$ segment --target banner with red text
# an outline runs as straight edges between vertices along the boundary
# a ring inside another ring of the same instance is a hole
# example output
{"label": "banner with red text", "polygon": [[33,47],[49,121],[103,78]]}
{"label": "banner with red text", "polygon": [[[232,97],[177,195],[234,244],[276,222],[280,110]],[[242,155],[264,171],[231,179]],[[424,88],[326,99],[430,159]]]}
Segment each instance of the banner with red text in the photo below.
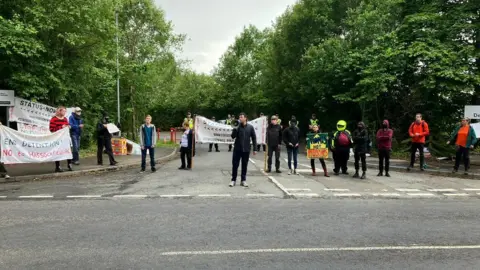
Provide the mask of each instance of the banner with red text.
{"label": "banner with red text", "polygon": [[69,128],[65,128],[57,132],[43,135],[25,134],[2,125],[0,129],[1,162],[7,164],[30,163],[38,163],[58,161],[72,159],[71,142]]}

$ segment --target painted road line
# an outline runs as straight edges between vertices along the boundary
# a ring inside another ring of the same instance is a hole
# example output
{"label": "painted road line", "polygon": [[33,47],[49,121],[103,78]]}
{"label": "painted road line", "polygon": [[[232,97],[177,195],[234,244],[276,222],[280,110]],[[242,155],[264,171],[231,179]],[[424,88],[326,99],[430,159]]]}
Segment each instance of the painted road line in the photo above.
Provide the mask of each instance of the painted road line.
{"label": "painted road line", "polygon": [[285,190],[292,191],[311,191],[311,189],[305,188],[306,189],[298,188],[289,188]]}
{"label": "painted road line", "polygon": [[18,196],[19,199],[40,199],[49,198],[53,198],[53,195],[30,195],[28,196]]}
{"label": "painted road line", "polygon": [[192,195],[185,195],[175,194],[172,194],[168,195],[160,195],[161,198],[181,198],[192,197]]}
{"label": "painted road line", "polygon": [[480,188],[465,188],[462,190],[467,191],[480,191]]}
{"label": "painted road line", "polygon": [[6,196],[0,196],[0,199],[6,199],[8,197]]}
{"label": "painted road line", "polygon": [[328,191],[339,192],[347,192],[351,190],[348,189],[338,189],[332,188],[334,189],[326,188],[325,187],[324,191]]}
{"label": "painted road line", "polygon": [[436,196],[435,194],[431,193],[407,193],[407,195],[412,196],[418,196],[423,197]]}
{"label": "painted road line", "polygon": [[295,196],[296,197],[317,197],[320,195],[316,193],[292,193],[291,195]]}
{"label": "painted road line", "polygon": [[275,195],[273,194],[246,194],[247,197],[275,197]]}
{"label": "painted road line", "polygon": [[200,197],[231,197],[231,194],[199,194],[201,195],[197,195]]}
{"label": "painted road line", "polygon": [[361,197],[361,194],[357,193],[334,193],[333,195],[336,197]]}
{"label": "painted road line", "polygon": [[448,196],[469,196],[469,194],[465,193],[443,193],[443,195]]}
{"label": "painted road line", "polygon": [[[310,169],[309,172],[311,171],[311,166],[299,163],[296,165],[300,166],[305,167]],[[284,159],[287,164],[288,164],[288,159]],[[298,172],[298,169],[297,170]]]}
{"label": "painted road line", "polygon": [[427,189],[428,191],[435,192],[453,192],[457,191],[456,189],[448,188],[444,189]]}
{"label": "painted road line", "polygon": [[292,195],[286,188],[273,177],[272,176],[268,176],[269,179],[281,190],[286,194],[284,195],[290,196]]}
{"label": "painted road line", "polygon": [[129,194],[126,194],[122,195],[114,195],[113,198],[147,198],[148,196],[149,195],[145,195]]}
{"label": "painted road line", "polygon": [[65,197],[69,198],[100,198],[103,196],[101,195],[69,195]]}
{"label": "painted road line", "polygon": [[195,255],[217,255],[234,254],[257,253],[280,253],[317,252],[340,252],[338,251],[353,252],[373,251],[404,250],[475,250],[480,249],[480,245],[454,245],[446,246],[448,245],[428,246],[415,245],[411,246],[387,246],[353,247],[336,247],[320,248],[286,248],[264,249],[250,249],[228,250],[210,250],[183,251],[161,252],[160,255],[163,256]]}
{"label": "painted road line", "polygon": [[256,164],[256,163],[253,159],[249,158],[249,161],[254,164]]}
{"label": "painted road line", "polygon": [[394,190],[396,190],[402,192],[418,192],[421,190],[417,189],[402,188],[398,188]]}
{"label": "painted road line", "polygon": [[402,195],[398,193],[374,193],[373,196],[389,197],[399,197]]}
{"label": "painted road line", "polygon": [[297,169],[296,171],[299,173],[310,173],[313,171],[310,169]]}

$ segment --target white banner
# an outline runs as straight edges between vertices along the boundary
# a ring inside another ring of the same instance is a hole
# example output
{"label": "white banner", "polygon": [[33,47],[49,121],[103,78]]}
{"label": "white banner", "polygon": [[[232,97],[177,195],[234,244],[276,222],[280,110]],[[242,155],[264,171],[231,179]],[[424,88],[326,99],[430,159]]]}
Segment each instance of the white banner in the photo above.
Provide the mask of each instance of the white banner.
{"label": "white banner", "polygon": [[[195,121],[195,138],[197,142],[206,143],[230,144],[235,141],[231,138],[232,126],[219,123],[210,120],[204,117],[200,116],[196,116]],[[247,122],[254,127],[258,144],[265,144],[266,139],[267,117],[261,117],[254,120]]]}
{"label": "white banner", "polygon": [[469,125],[475,130],[476,137],[479,138],[480,138],[480,123],[473,123]]}
{"label": "white banner", "polygon": [[56,111],[56,108],[42,104],[23,99],[17,97],[15,100],[15,106],[10,108],[10,113],[9,122],[18,122],[33,125],[44,127],[48,128],[51,117],[55,115]]}
{"label": "white banner", "polygon": [[19,131],[25,134],[48,134],[52,133],[49,131],[49,126],[40,126],[22,123],[21,122],[17,122],[17,126],[18,130]]}
{"label": "white banner", "polygon": [[57,132],[45,135],[37,135],[25,134],[2,125],[0,128],[0,132],[1,162],[7,164],[30,163],[38,163],[58,161],[72,159],[71,144],[69,128],[65,128]]}

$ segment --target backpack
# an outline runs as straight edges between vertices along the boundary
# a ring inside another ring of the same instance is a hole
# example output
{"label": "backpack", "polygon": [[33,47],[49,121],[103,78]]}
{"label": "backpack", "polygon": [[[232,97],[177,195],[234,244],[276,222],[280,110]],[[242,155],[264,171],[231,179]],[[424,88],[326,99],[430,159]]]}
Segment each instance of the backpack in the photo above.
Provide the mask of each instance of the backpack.
{"label": "backpack", "polygon": [[350,140],[348,136],[345,132],[340,132],[340,133],[337,140],[338,140],[338,145],[341,146],[348,146],[350,144]]}

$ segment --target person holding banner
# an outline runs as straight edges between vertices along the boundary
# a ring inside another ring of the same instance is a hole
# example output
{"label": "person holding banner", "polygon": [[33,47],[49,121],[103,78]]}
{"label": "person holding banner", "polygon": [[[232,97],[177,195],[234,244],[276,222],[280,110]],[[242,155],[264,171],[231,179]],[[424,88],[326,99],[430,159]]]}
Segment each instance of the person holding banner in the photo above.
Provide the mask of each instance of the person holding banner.
{"label": "person holding banner", "polygon": [[[54,116],[50,119],[49,128],[50,132],[54,133],[67,127],[71,128],[70,127],[68,120],[65,116],[66,112],[66,108],[62,106],[59,106],[56,111],[56,115]],[[55,161],[55,171],[56,173],[63,172],[63,170],[60,166],[60,161]],[[73,170],[72,165],[72,160],[67,160],[68,171],[72,171]]]}
{"label": "person holding banner", "polygon": [[[209,145],[209,151],[207,152],[212,152],[213,145],[215,146],[216,152],[220,152],[219,149],[218,145],[216,142],[215,144],[211,143]],[[214,122],[216,122],[216,118],[214,117],[213,116],[211,120]]]}
{"label": "person holding banner", "polygon": [[[299,138],[300,132],[296,121],[290,121],[290,126],[283,131],[282,137],[285,144],[287,148],[288,160],[289,175],[293,174],[298,175],[300,174],[296,171],[297,169],[297,164],[298,164],[297,160],[299,145]],[[294,165],[292,170],[292,156]]]}
{"label": "person holding banner", "polygon": [[[241,186],[248,187],[246,180],[247,168],[251,149],[250,144],[250,139],[255,147],[256,144],[257,146],[257,142],[255,130],[252,125],[247,123],[247,118],[245,113],[240,113],[239,118],[240,124],[233,128],[231,136],[232,139],[235,139],[234,146],[232,161],[232,177],[231,182],[229,186],[231,187],[235,186],[237,178],[239,164],[242,163],[241,178]],[[255,149],[252,155],[257,155]]]}
{"label": "person holding banner", "polygon": [[108,130],[109,118],[108,114],[103,111],[102,118],[97,125],[97,164],[101,167],[103,164],[103,151],[104,147],[109,159],[111,167],[119,163],[114,159],[111,140],[112,136]]}
{"label": "person holding banner", "polygon": [[277,123],[278,119],[277,116],[271,116],[271,124],[267,128],[266,142],[268,147],[268,167],[266,172],[269,173],[271,172],[272,162],[272,156],[275,151],[275,161],[276,173],[281,173],[280,168],[280,147],[282,140],[282,130],[281,126]]}

